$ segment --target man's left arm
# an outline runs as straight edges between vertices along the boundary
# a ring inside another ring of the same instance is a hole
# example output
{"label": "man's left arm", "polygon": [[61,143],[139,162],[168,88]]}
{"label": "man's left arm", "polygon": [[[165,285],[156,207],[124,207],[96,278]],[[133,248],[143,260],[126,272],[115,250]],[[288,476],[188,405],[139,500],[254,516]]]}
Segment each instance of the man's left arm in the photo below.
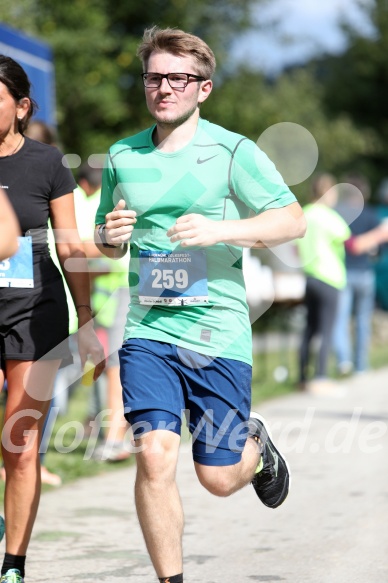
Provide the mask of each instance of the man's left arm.
{"label": "man's left arm", "polygon": [[181,247],[198,246],[210,246],[219,243],[224,243],[237,246],[258,248],[273,247],[304,236],[306,229],[306,222],[303,211],[298,202],[294,202],[286,206],[267,210],[250,218],[244,219],[215,221],[198,214],[189,214],[178,218],[176,222],[167,232],[167,236],[171,238],[171,242],[181,241]]}

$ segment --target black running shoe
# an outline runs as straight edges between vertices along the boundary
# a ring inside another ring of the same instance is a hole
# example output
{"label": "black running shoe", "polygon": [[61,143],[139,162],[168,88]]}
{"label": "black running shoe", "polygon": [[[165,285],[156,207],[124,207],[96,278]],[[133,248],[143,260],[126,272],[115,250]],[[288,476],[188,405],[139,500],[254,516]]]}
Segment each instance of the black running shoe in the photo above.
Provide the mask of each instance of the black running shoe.
{"label": "black running shoe", "polygon": [[19,570],[17,569],[10,569],[0,578],[0,583],[24,583],[24,579],[22,578]]}
{"label": "black running shoe", "polygon": [[274,445],[271,439],[269,430],[265,423],[264,419],[257,413],[251,412],[249,422],[249,435],[257,441],[261,448],[263,463],[263,467],[261,471],[255,474],[252,483],[257,495],[264,505],[270,508],[276,508],[282,504],[288,495],[290,479],[290,472],[286,461]]}

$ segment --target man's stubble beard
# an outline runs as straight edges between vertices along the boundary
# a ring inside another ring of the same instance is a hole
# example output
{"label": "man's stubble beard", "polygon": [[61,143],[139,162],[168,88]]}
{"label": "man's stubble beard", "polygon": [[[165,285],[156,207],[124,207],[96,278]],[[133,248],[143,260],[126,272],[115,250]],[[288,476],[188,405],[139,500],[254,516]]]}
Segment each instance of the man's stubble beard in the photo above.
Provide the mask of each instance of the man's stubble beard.
{"label": "man's stubble beard", "polygon": [[197,110],[198,104],[196,104],[193,108],[184,114],[177,118],[172,120],[167,121],[159,120],[157,115],[151,115],[155,120],[160,128],[164,130],[169,130],[174,129],[178,127],[187,121]]}

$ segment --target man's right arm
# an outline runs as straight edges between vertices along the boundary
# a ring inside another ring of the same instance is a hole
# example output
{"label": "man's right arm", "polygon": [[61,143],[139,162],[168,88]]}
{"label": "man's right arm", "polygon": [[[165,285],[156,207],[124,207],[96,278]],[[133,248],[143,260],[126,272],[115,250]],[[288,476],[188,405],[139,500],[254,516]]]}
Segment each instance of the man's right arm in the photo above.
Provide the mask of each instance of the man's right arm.
{"label": "man's right arm", "polygon": [[102,230],[100,225],[96,225],[95,232],[95,243],[99,250],[106,256],[112,259],[118,259],[122,257],[126,254],[128,246],[128,242],[131,237],[136,221],[136,212],[132,210],[125,210],[126,205],[124,200],[120,200],[112,212],[108,213],[105,218],[105,226]]}

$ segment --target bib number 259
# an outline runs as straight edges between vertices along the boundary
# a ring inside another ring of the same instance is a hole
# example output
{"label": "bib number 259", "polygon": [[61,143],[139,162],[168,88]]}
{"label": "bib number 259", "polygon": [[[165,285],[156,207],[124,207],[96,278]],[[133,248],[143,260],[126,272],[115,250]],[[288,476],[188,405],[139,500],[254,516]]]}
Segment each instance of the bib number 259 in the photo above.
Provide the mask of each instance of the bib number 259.
{"label": "bib number 259", "polygon": [[160,269],[156,268],[152,270],[151,274],[153,278],[152,283],[152,288],[159,289],[172,289],[175,287],[179,289],[183,289],[187,288],[188,284],[188,272],[184,269],[179,269],[175,270],[169,269]]}

